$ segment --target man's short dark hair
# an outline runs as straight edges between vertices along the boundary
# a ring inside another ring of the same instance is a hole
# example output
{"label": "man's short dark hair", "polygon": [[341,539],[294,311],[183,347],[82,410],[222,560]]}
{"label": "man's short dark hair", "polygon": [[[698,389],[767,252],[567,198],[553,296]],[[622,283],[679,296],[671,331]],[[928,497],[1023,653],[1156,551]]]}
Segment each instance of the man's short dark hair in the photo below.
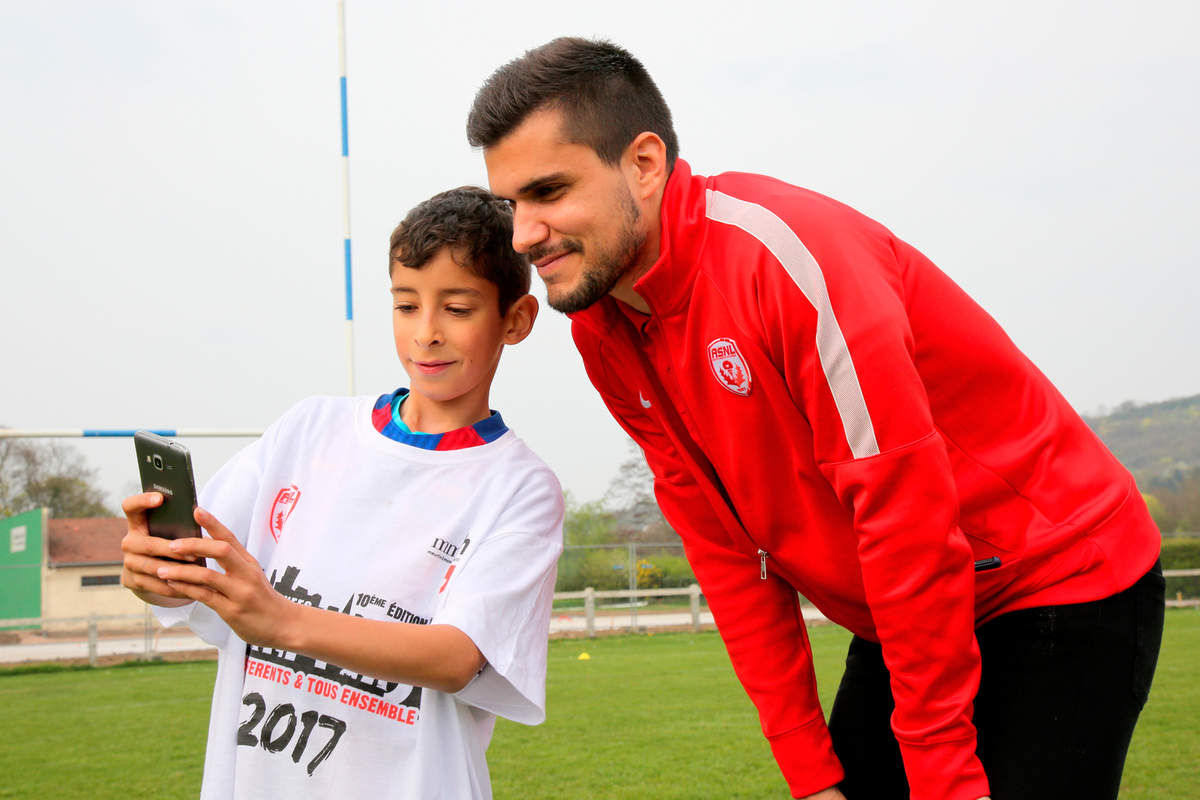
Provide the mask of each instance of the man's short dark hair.
{"label": "man's short dark hair", "polygon": [[568,140],[590,146],[606,164],[616,164],[627,146],[640,132],[651,131],[665,142],[669,169],[673,167],[679,152],[669,107],[643,65],[631,53],[612,43],[564,36],[534,49],[496,70],[478,91],[467,121],[468,142],[475,147],[490,148],[514,130],[530,113],[553,108],[563,112]]}
{"label": "man's short dark hair", "polygon": [[448,247],[454,260],[467,271],[496,285],[498,289],[500,312],[505,314],[512,303],[530,291],[531,269],[527,258],[512,249],[513,221],[511,207],[481,187],[465,186],[440,193],[414,207],[393,231],[390,238],[389,275],[396,262],[408,268],[420,269],[444,247]]}

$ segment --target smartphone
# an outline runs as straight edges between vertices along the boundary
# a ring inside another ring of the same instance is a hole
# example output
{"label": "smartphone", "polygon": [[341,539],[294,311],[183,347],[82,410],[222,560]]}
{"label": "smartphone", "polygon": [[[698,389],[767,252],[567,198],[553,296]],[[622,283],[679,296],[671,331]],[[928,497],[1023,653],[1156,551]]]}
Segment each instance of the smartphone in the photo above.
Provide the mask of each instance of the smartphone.
{"label": "smartphone", "polygon": [[163,495],[163,504],[147,511],[149,534],[166,539],[175,539],[201,536],[200,527],[194,522],[194,513],[197,503],[190,453],[183,445],[148,431],[135,431],[134,441],[143,492],[157,491]]}

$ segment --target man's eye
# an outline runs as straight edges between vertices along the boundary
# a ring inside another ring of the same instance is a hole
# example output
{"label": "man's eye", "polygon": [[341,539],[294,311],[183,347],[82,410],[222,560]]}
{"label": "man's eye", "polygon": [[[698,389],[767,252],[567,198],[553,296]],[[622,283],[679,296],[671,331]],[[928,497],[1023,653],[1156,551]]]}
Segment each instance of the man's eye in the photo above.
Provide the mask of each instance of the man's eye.
{"label": "man's eye", "polygon": [[539,199],[549,199],[558,193],[562,189],[561,185],[551,184],[537,187],[534,192],[534,196]]}

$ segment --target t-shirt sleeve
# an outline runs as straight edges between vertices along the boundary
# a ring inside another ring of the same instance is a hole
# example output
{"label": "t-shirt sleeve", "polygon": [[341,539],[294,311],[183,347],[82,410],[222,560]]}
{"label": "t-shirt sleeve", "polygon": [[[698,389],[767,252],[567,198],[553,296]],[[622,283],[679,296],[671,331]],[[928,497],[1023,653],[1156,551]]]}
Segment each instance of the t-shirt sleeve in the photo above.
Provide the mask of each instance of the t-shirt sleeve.
{"label": "t-shirt sleeve", "polygon": [[455,696],[461,701],[523,724],[536,725],[545,719],[545,683],[548,631],[558,558],[562,550],[563,496],[557,480],[544,466],[520,482],[520,489],[504,509],[495,527],[472,554],[465,556],[448,585],[431,623],[452,625],[468,635],[486,658],[486,668]]}

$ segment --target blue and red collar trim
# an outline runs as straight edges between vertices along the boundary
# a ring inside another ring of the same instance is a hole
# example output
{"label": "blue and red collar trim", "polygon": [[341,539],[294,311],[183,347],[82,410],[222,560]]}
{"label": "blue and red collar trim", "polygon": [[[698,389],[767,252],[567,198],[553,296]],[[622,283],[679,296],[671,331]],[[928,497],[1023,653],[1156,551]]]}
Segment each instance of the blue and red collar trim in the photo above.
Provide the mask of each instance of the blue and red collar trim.
{"label": "blue and red collar trim", "polygon": [[493,442],[509,430],[498,412],[493,410],[489,417],[473,425],[442,433],[433,434],[407,431],[396,425],[393,419],[393,411],[408,393],[408,388],[400,388],[391,394],[380,395],[372,411],[372,422],[376,430],[389,439],[422,449],[440,451],[463,449]]}

